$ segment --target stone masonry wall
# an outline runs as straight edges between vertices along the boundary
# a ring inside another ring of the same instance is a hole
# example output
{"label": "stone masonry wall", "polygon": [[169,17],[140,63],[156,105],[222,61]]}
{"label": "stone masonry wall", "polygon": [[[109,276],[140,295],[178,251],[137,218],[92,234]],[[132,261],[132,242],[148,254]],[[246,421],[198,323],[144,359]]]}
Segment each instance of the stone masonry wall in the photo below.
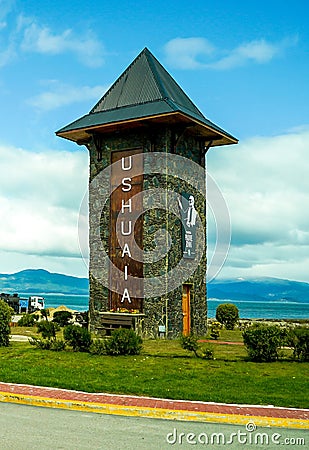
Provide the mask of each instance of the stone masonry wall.
{"label": "stone masonry wall", "polygon": [[[190,182],[190,176],[195,177],[194,173],[188,176],[186,181],[177,179],[166,174],[151,173],[144,176],[144,190],[161,188],[166,190],[165,200],[166,208],[155,208],[154,198],[149,197],[144,200],[144,206],[151,209],[144,213],[143,237],[144,263],[144,278],[157,277],[175,268],[182,257],[181,238],[181,220],[168,210],[171,201],[175,203],[175,198],[170,198],[168,191],[174,191],[180,194],[184,192],[192,193],[195,197],[195,205],[202,220],[203,228],[200,232],[205,236],[206,224],[206,204],[204,196],[193,189]],[[199,140],[185,133],[178,140],[176,150],[174,145],[175,139],[175,131],[165,125],[155,130],[146,128],[142,131],[134,132],[127,131],[111,135],[104,135],[101,140],[101,155],[98,155],[95,145],[91,143],[87,146],[90,153],[90,177],[91,187],[95,182],[96,176],[110,165],[111,151],[140,148],[145,152],[153,151],[163,153],[174,152],[179,155],[191,158],[195,162],[204,164],[201,154]],[[100,279],[108,276],[108,263],[101,260],[99,249],[100,241],[108,254],[109,248],[109,220],[110,214],[109,201],[105,205],[100,218],[100,230],[96,233],[93,217],[94,205],[100,204],[100,195],[106,195],[109,191],[109,182],[104,188],[107,192],[100,192],[94,188],[90,190],[90,296],[89,310],[90,314],[90,329],[94,331],[100,328],[100,312],[109,310],[109,290],[101,284]],[[168,286],[163,285],[161,296],[144,298],[143,307],[145,315],[143,329],[144,337],[158,338],[159,325],[167,326],[167,337],[176,337],[182,332],[183,323],[182,306],[182,285],[168,293]],[[191,285],[191,320],[192,330],[200,336],[206,333],[207,308],[206,303],[206,255],[204,251],[198,268],[186,282]],[[152,263],[147,260],[147,252],[159,252],[158,261]],[[160,258],[160,249],[165,248],[168,244],[172,245],[169,252]],[[191,265],[191,260],[187,259],[184,264]]]}

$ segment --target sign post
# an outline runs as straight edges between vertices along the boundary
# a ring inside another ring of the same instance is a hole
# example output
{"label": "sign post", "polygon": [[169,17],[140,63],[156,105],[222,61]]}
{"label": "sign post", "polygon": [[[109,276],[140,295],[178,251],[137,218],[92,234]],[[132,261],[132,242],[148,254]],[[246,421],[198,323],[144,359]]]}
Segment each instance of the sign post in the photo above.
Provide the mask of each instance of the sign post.
{"label": "sign post", "polygon": [[206,214],[205,153],[211,147],[238,143],[235,138],[206,118],[149,50],[145,48],[120,76],[89,113],[58,131],[57,135],[87,147],[90,157],[89,236],[90,258],[89,269],[90,289],[89,312],[91,330],[98,333],[107,332],[116,327],[128,327],[147,337],[172,337],[192,332],[203,336],[207,330],[206,273]]}

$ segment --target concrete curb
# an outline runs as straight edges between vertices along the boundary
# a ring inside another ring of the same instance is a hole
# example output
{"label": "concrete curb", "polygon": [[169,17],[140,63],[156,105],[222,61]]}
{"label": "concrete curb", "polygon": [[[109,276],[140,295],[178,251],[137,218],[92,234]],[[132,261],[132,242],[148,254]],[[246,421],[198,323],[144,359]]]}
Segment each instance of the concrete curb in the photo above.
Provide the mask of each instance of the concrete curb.
{"label": "concrete curb", "polygon": [[[139,417],[173,420],[205,422],[246,425],[253,422],[256,426],[263,427],[277,427],[303,429],[309,429],[309,419],[299,418],[284,417],[284,408],[282,408],[282,417],[275,417],[267,415],[267,409],[265,416],[250,414],[229,414],[217,412],[210,412],[181,409],[181,402],[178,409],[170,409],[162,407],[139,406],[133,406],[125,404],[103,403],[91,401],[85,401],[74,399],[65,399],[1,391],[0,394],[0,402],[17,403],[27,405],[75,410],[94,413]],[[74,397],[74,390],[71,395]],[[144,402],[147,403],[147,397]]]}

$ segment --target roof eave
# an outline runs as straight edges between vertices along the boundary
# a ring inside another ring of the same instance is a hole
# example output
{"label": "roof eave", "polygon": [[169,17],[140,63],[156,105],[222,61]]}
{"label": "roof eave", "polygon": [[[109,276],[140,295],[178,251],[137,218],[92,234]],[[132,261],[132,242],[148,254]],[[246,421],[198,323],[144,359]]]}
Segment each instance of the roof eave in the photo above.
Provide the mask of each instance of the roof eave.
{"label": "roof eave", "polygon": [[188,125],[188,127],[194,127],[196,133],[212,147],[222,145],[238,144],[238,139],[230,135],[223,130],[211,126],[211,123],[207,124],[200,120],[182,112],[183,111],[172,111],[166,113],[126,119],[119,121],[90,125],[86,127],[69,128],[70,125],[56,132],[57,136],[70,140],[79,144],[84,144],[90,140],[91,134],[96,133],[104,134],[110,133],[116,130],[120,130],[127,126],[136,127],[147,124],[148,121],[154,122],[171,122],[175,118],[182,118]]}

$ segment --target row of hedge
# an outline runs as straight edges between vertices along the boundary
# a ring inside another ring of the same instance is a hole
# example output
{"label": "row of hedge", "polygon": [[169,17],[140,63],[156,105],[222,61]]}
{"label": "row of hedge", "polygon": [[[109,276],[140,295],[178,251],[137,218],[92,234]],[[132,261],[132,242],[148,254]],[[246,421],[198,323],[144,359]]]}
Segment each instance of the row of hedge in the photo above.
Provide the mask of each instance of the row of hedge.
{"label": "row of hedge", "polygon": [[65,350],[66,347],[71,347],[73,351],[88,352],[93,354],[120,355],[135,355],[140,353],[142,346],[142,340],[133,330],[121,328],[114,330],[110,338],[93,340],[90,333],[87,329],[77,325],[68,325],[63,328],[63,339],[58,339],[55,334],[59,329],[59,325],[54,322],[44,321],[38,322],[38,332],[43,336],[39,338],[33,337],[29,339],[30,344],[42,349],[57,351]]}

